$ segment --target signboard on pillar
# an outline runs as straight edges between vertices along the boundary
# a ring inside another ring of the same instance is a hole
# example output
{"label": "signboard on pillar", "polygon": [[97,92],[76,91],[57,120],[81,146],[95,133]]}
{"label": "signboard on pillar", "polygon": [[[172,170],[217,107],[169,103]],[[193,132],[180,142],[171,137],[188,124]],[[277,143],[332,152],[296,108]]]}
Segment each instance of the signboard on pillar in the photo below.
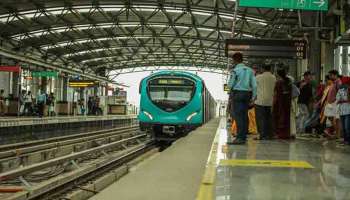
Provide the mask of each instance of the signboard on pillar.
{"label": "signboard on pillar", "polygon": [[17,72],[17,73],[21,72],[21,67],[19,66],[0,66],[0,71],[9,72]]}
{"label": "signboard on pillar", "polygon": [[244,7],[248,7],[267,8],[271,8],[290,9],[311,10],[318,11],[328,11],[328,0],[240,0],[239,2],[239,6]]}
{"label": "signboard on pillar", "polygon": [[53,77],[57,78],[58,76],[58,72],[54,71],[33,71],[32,73],[32,77]]}

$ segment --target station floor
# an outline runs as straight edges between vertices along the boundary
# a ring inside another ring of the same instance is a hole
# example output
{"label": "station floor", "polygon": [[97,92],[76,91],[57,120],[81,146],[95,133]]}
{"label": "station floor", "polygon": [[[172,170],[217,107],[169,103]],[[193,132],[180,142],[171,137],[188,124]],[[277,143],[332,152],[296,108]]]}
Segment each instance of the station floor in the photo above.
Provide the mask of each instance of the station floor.
{"label": "station floor", "polygon": [[205,125],[197,129],[187,136],[178,140],[171,146],[164,151],[155,155],[142,163],[121,179],[90,199],[91,200],[110,200],[114,199],[127,200],[178,200],[195,199],[198,191],[202,176],[204,174],[207,160],[213,139],[217,131],[220,119],[214,119]]}
{"label": "station floor", "polygon": [[[250,139],[247,145],[239,146],[226,146],[224,152],[220,156],[221,161],[217,167],[215,190],[216,200],[304,200],[350,200],[350,147],[339,148],[334,141],[310,140],[306,140],[298,139],[294,141],[272,140],[274,141],[257,141]],[[221,145],[225,146],[226,137],[222,137]]]}
{"label": "station floor", "polygon": [[[225,119],[212,121],[174,144],[170,148],[139,165],[127,175],[95,196],[90,200],[105,200],[114,198],[129,200],[143,199],[162,200],[207,200],[211,199],[222,200],[350,200],[350,147],[338,148],[334,142],[318,140],[307,140],[297,139],[293,141],[276,140],[270,141],[255,141],[251,137],[246,145],[226,145],[227,135]],[[213,183],[205,181],[206,175],[213,179]],[[215,167],[211,168],[212,163]]]}

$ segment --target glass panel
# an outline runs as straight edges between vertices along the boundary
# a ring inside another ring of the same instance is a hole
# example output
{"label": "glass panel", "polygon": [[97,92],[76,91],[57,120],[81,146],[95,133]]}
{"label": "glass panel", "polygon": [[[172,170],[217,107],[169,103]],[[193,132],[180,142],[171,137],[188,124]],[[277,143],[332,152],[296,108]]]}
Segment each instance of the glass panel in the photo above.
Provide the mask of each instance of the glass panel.
{"label": "glass panel", "polygon": [[172,112],[177,110],[185,106],[189,102],[190,102],[194,93],[194,82],[186,79],[172,78],[171,79],[159,78],[160,79],[155,79],[149,82],[149,86],[148,89],[150,98],[155,105],[164,110],[168,112]]}

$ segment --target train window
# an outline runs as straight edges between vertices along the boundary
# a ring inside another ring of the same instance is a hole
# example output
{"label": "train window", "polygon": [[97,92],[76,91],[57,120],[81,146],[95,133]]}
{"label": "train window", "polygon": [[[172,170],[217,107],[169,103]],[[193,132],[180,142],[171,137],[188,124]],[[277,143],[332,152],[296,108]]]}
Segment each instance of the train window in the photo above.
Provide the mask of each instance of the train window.
{"label": "train window", "polygon": [[173,112],[180,109],[186,105],[190,102],[194,94],[195,89],[195,85],[194,81],[186,79],[180,78],[165,78],[160,78],[154,79],[149,82],[148,91],[149,96],[152,102],[160,108],[168,112]]}

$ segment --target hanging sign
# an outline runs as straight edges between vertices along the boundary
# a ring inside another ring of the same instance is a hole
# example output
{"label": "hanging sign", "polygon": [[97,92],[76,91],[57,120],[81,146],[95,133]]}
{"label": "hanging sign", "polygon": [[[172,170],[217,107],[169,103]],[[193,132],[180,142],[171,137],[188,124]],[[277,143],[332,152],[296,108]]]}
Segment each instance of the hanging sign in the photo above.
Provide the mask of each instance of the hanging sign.
{"label": "hanging sign", "polygon": [[32,73],[32,77],[58,77],[58,72],[54,71],[33,71]]}
{"label": "hanging sign", "polygon": [[76,87],[81,88],[88,87],[92,87],[96,85],[96,82],[95,81],[83,80],[70,80],[69,83],[69,87]]}
{"label": "hanging sign", "polygon": [[309,10],[320,11],[327,11],[328,9],[328,0],[240,0],[239,2],[239,6],[244,7],[249,7],[268,8],[272,8],[291,9]]}
{"label": "hanging sign", "polygon": [[230,90],[228,86],[228,84],[224,84],[224,91],[229,92],[227,91],[231,91]]}
{"label": "hanging sign", "polygon": [[239,52],[248,57],[276,58],[302,59],[307,59],[307,50],[308,45],[306,41],[302,40],[283,40],[261,39],[226,39],[226,48],[225,50],[226,56],[231,57],[235,53]]}
{"label": "hanging sign", "polygon": [[21,71],[21,67],[17,66],[0,66],[0,71],[11,72],[20,72]]}

